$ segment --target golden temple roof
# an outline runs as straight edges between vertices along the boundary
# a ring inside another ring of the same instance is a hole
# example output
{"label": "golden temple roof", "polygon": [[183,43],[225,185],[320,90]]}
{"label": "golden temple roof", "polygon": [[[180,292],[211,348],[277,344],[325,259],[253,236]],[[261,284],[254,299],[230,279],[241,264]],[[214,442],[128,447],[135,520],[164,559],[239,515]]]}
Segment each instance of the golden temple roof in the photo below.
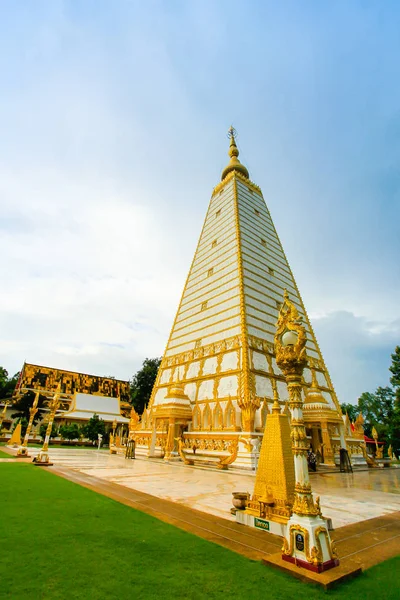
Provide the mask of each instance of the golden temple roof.
{"label": "golden temple roof", "polygon": [[230,161],[223,171],[221,176],[221,180],[224,180],[225,178],[230,172],[235,171],[239,172],[247,178],[249,178],[249,173],[247,169],[238,159],[239,153],[236,143],[235,139],[236,133],[235,129],[231,126],[228,133],[228,137],[230,138],[230,145],[228,153],[230,157]]}

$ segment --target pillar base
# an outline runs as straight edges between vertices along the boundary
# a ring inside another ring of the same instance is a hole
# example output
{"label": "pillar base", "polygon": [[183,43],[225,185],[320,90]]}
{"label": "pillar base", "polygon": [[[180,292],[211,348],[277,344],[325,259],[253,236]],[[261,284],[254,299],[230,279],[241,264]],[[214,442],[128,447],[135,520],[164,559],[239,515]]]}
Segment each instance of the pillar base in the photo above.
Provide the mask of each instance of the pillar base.
{"label": "pillar base", "polygon": [[28,453],[28,448],[21,446],[18,450],[16,456],[16,458],[27,458],[31,456]]}
{"label": "pillar base", "polygon": [[38,455],[34,458],[32,462],[33,462],[35,466],[51,466],[54,464],[50,462],[48,452],[46,451],[40,451]]}
{"label": "pillar base", "polygon": [[282,559],[287,562],[289,562],[298,566],[314,572],[319,573],[330,569],[334,567],[339,566],[339,559],[332,559],[322,564],[315,565],[306,561],[282,554]]}
{"label": "pillar base", "polygon": [[283,537],[285,534],[286,529],[286,525],[283,520],[279,520],[265,519],[257,516],[246,510],[236,510],[235,516],[237,523],[251,527],[270,533]]}
{"label": "pillar base", "polygon": [[319,515],[303,515],[293,514],[288,522],[282,550],[282,559],[307,569],[318,573],[340,565],[337,557],[336,552],[329,535],[329,528],[327,520]]}

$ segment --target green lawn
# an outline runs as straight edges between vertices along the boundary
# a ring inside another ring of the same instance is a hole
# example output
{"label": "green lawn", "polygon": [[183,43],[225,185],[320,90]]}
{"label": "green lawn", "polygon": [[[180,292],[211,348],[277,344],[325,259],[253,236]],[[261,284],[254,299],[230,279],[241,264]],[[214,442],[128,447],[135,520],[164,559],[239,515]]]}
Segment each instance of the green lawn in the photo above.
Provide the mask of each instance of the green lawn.
{"label": "green lawn", "polygon": [[12,455],[9,454],[4,452],[0,451],[0,458],[12,458]]}
{"label": "green lawn", "polygon": [[313,600],[323,597],[335,599],[367,600],[381,598],[396,600],[400,597],[400,587],[397,573],[400,567],[400,558],[393,559],[370,570],[357,579],[328,593],[318,587],[304,584],[292,578],[176,528],[56,476],[45,470],[26,463],[5,463],[0,463],[0,540],[1,546],[0,569],[0,595],[2,599],[18,600],[37,599],[140,599],[230,599]]}

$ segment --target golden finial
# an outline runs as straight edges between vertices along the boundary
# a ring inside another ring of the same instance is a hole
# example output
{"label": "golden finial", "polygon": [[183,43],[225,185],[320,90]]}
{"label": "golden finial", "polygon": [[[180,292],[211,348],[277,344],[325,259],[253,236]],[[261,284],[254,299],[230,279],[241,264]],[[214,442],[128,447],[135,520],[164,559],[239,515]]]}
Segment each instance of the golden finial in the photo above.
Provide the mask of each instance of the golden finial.
{"label": "golden finial", "polygon": [[312,376],[312,380],[311,387],[314,388],[318,389],[318,385],[316,373],[315,369],[311,369]]}
{"label": "golden finial", "polygon": [[279,402],[279,398],[278,393],[276,388],[275,387],[273,394],[274,400],[272,408],[272,413],[276,414],[280,414],[281,410]]}
{"label": "golden finial", "polygon": [[221,180],[225,179],[228,174],[233,171],[238,171],[247,178],[249,178],[249,174],[247,168],[243,165],[242,165],[238,159],[239,153],[236,143],[236,139],[237,133],[231,124],[228,133],[228,137],[230,140],[230,145],[228,153],[230,157],[230,161],[227,167],[222,172]]}

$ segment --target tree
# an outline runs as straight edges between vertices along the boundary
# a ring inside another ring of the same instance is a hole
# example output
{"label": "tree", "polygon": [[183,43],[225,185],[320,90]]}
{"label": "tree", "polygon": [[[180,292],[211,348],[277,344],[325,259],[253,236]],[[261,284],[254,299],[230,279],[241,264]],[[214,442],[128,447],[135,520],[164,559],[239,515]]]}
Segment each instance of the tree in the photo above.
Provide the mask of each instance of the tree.
{"label": "tree", "polygon": [[[32,407],[34,401],[35,395],[34,391],[29,391],[24,394],[12,404],[12,407],[17,410],[10,416],[13,418],[24,418],[29,421],[30,415],[29,409]],[[42,418],[44,413],[43,408],[46,397],[40,394],[38,404],[38,410],[33,420],[33,424],[35,424]]]}
{"label": "tree", "polygon": [[360,411],[358,410],[357,405],[355,405],[348,403],[343,403],[340,405],[343,413],[344,414],[348,413],[347,414],[351,422],[355,421]]}
{"label": "tree", "polygon": [[394,415],[394,393],[391,387],[378,387],[375,394],[365,392],[359,397],[358,404],[359,411],[363,414],[365,421],[365,431],[366,435],[371,436],[372,431],[372,427],[375,427],[380,438],[384,441],[388,442],[390,437],[391,425]]}
{"label": "tree", "polygon": [[8,380],[8,372],[5,368],[1,367],[0,368],[0,397],[2,398],[4,397],[3,392],[5,386]]}
{"label": "tree", "polygon": [[59,429],[60,435],[65,439],[70,441],[81,438],[80,437],[80,431],[79,426],[75,423],[71,424],[61,425]]}
{"label": "tree", "polygon": [[[43,422],[40,426],[39,433],[40,437],[44,440],[46,436],[46,433],[48,424]],[[51,431],[50,435],[50,439],[51,438],[57,437],[58,433],[58,429],[57,425],[53,422]]]}
{"label": "tree", "polygon": [[390,382],[393,387],[395,391],[396,396],[396,400],[400,403],[400,346],[396,346],[394,353],[391,356],[392,360],[392,364],[389,368],[389,370],[392,374],[391,379],[390,377]]}
{"label": "tree", "polygon": [[100,434],[104,436],[106,432],[105,423],[97,414],[94,414],[88,422],[82,428],[82,434],[87,438],[93,442],[96,442],[98,439],[98,435]]}
{"label": "tree", "polygon": [[8,371],[4,367],[0,367],[0,400],[8,398],[11,398],[17,384],[19,378],[20,372],[16,373],[13,377],[9,378]]}
{"label": "tree", "polygon": [[146,358],[143,362],[142,367],[133,377],[131,383],[131,402],[137,413],[140,415],[142,414],[149,401],[156,378],[161,362],[161,358],[156,358],[150,359]]}

